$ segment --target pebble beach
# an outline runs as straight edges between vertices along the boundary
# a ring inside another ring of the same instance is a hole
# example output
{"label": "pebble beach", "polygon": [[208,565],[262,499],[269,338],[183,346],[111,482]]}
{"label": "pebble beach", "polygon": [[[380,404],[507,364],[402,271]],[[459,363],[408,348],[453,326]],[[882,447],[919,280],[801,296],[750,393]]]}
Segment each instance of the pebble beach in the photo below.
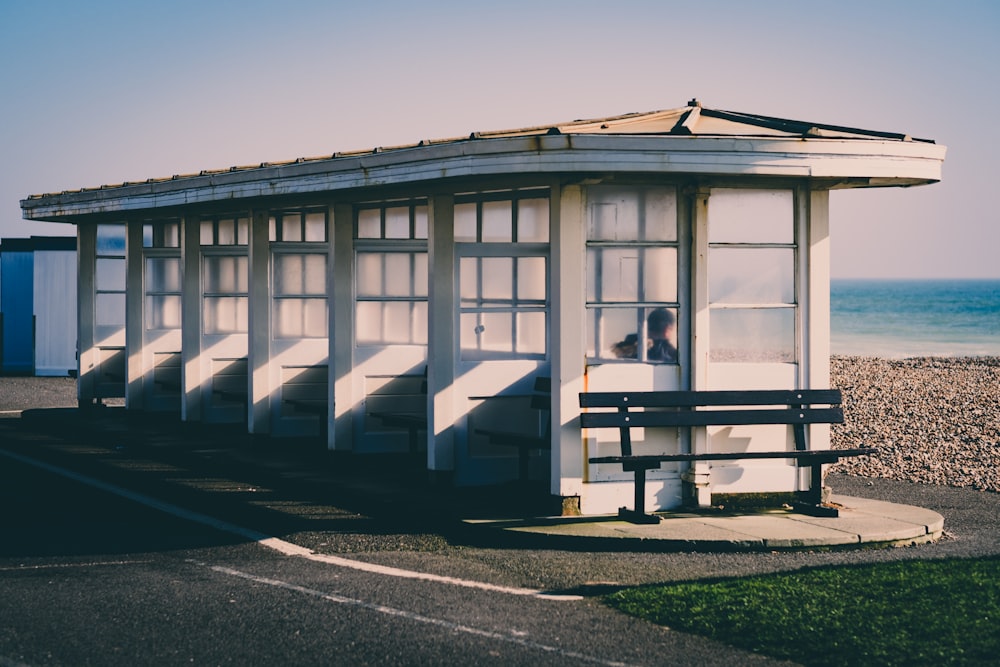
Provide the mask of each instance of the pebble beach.
{"label": "pebble beach", "polygon": [[831,471],[861,476],[1000,492],[1000,357],[933,357],[900,359],[836,356],[831,359],[831,386],[843,390],[845,423],[832,428],[833,448],[873,446],[880,450],[876,455],[845,459],[831,467]]}

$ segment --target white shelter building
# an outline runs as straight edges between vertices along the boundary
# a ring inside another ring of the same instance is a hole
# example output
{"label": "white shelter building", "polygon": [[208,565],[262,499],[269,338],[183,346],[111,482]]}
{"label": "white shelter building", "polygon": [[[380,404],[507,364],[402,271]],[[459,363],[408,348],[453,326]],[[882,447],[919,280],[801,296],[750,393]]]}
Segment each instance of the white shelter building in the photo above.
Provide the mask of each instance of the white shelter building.
{"label": "white shelter building", "polygon": [[[579,425],[579,391],[825,388],[829,386],[829,191],[842,188],[921,185],[940,181],[945,147],[909,136],[709,109],[692,100],[686,107],[309,158],[28,197],[20,203],[26,219],[76,224],[79,250],[79,398],[82,406],[123,395],[128,409],[179,411],[181,420],[241,423],[252,433],[323,437],[329,449],[367,453],[418,450],[426,453],[427,469],[461,484],[499,483],[526,474],[588,514],[616,511],[633,493],[632,477],[617,465],[587,463],[589,457],[618,451],[615,431],[584,432]],[[666,509],[691,501],[707,504],[712,494],[796,491],[803,482],[799,467],[781,459],[675,465],[649,474],[647,507]],[[772,449],[792,442],[790,427],[756,426],[641,435],[633,443],[635,453]],[[523,471],[516,448],[491,444],[484,431],[521,429],[532,447]],[[663,351],[647,324],[653,311],[673,322]],[[551,409],[539,411],[532,399],[538,377],[551,381]],[[811,426],[809,448],[829,448],[829,426]]]}

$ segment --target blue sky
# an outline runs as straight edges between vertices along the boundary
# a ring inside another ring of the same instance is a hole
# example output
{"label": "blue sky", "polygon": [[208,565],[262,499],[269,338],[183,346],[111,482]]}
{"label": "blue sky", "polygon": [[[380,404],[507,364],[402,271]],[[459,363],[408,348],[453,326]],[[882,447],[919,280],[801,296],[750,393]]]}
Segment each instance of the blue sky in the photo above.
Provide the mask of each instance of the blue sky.
{"label": "blue sky", "polygon": [[942,183],[918,188],[834,192],[831,199],[834,277],[1000,277],[1000,223],[991,171],[1000,145],[995,111],[1000,105],[1000,4],[994,0],[742,1],[507,1],[500,3],[283,0],[279,2],[188,0],[161,2],[0,0],[0,236],[65,235],[72,227],[22,221],[18,201],[28,195],[378,146],[388,146],[489,130],[682,106],[694,96],[710,107],[897,132],[933,139],[949,148]]}

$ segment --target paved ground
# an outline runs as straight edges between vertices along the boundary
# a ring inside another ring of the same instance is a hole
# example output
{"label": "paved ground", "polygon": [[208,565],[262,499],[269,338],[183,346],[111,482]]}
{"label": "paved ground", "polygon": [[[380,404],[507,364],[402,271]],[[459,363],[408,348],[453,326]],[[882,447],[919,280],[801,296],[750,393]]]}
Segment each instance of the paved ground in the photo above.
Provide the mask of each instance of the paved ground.
{"label": "paved ground", "polygon": [[[1000,495],[989,492],[833,475],[829,481],[837,494],[927,508],[944,516],[944,537],[935,544],[889,549],[726,552],[707,553],[671,546],[665,554],[648,544],[589,541],[582,545],[547,539],[517,539],[491,531],[471,530],[460,520],[497,518],[497,507],[508,517],[538,515],[546,497],[544,489],[506,487],[484,490],[444,489],[428,486],[419,465],[401,458],[335,456],[304,442],[254,439],[232,428],[195,427],[136,415],[124,420],[120,412],[109,408],[101,418],[78,423],[75,411],[29,411],[19,427],[67,436],[61,446],[48,448],[47,455],[139,487],[156,490],[194,507],[211,507],[224,515],[321,553],[346,554],[365,561],[446,575],[478,578],[500,584],[598,593],[620,585],[748,574],[830,564],[1000,554]],[[8,377],[0,380],[0,403],[18,405],[6,396],[44,397],[46,393],[22,388],[32,380],[18,381],[19,391],[8,391]]]}

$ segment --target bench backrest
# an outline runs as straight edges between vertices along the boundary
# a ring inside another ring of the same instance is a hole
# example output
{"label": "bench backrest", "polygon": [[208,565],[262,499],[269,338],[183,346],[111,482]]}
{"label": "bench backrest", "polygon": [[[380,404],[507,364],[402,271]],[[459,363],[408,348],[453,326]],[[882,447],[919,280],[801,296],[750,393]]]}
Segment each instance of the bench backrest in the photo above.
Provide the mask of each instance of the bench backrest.
{"label": "bench backrest", "polygon": [[[796,449],[806,449],[804,425],[820,423],[843,423],[843,411],[838,405],[841,401],[841,391],[834,389],[819,390],[676,391],[636,392],[604,392],[582,393],[578,396],[582,408],[611,408],[616,411],[585,412],[581,414],[581,426],[585,428],[616,428],[620,429],[622,455],[631,456],[631,442],[629,429],[633,427],[674,427],[782,424],[795,426]],[[808,407],[818,404],[830,407]]]}

